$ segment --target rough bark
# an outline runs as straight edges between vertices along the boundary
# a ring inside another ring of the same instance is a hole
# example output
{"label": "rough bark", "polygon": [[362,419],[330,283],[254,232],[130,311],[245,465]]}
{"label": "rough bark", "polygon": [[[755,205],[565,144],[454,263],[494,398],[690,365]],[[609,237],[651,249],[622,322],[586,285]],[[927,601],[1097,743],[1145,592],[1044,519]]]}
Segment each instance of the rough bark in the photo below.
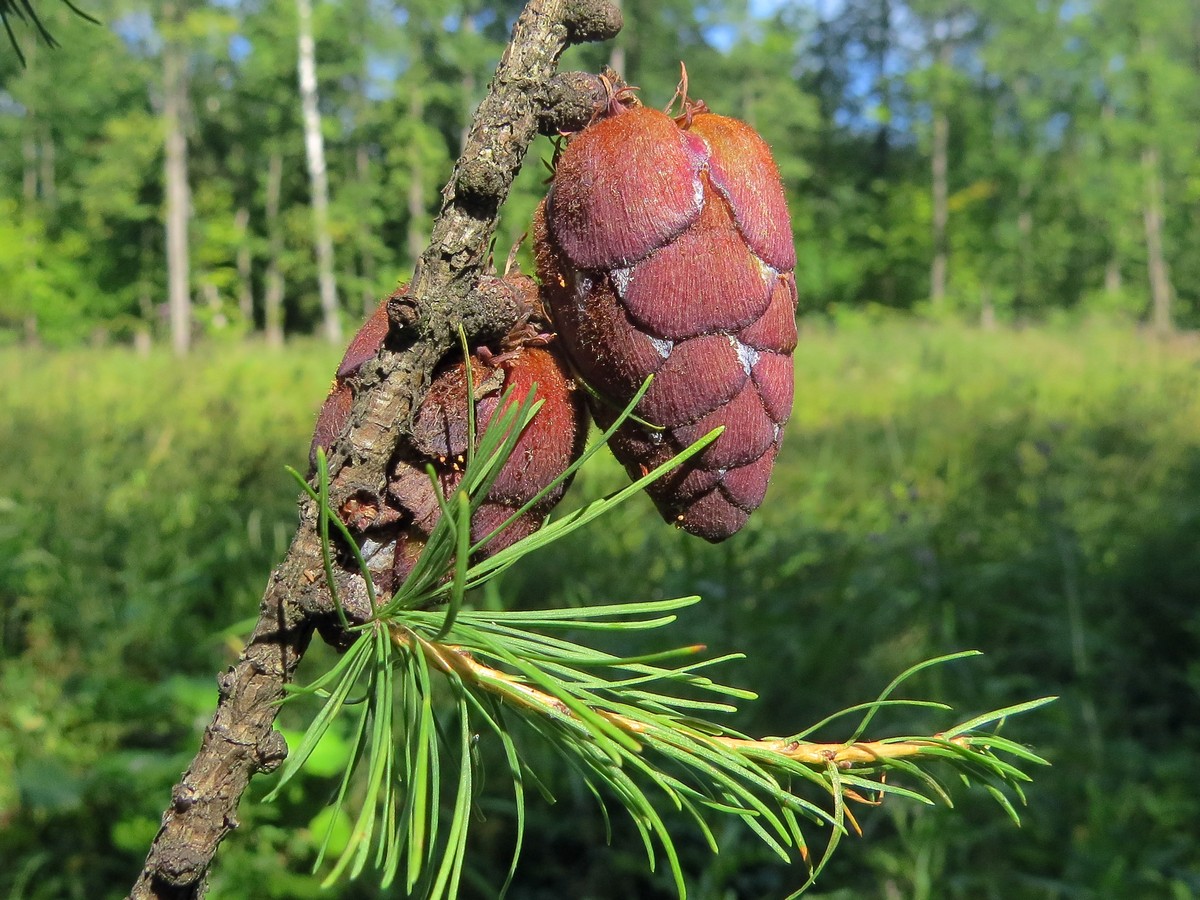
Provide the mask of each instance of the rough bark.
{"label": "rough bark", "polygon": [[[475,116],[464,151],[443,194],[443,204],[407,294],[391,304],[392,333],[376,361],[366,366],[347,432],[332,446],[333,506],[361,485],[381,488],[388,461],[430,379],[434,366],[454,343],[459,324],[474,338],[511,328],[519,311],[502,292],[488,290],[485,269],[499,211],[537,127],[580,127],[579,114],[604,100],[598,79],[577,78],[550,83],[559,58],[567,43],[610,38],[620,27],[620,15],[604,0],[531,0],[519,18],[488,93]],[[313,504],[301,503],[301,522],[285,559],[272,574],[260,606],[260,618],[240,661],[219,677],[219,704],[195,757],[174,792],[131,898],[200,898],[204,893],[208,868],[220,842],[236,824],[237,803],[254,773],[274,769],[284,758],[287,746],[272,727],[278,703],[316,628],[331,622],[333,610],[324,582]],[[366,595],[357,573],[338,571],[339,594],[350,609]],[[563,99],[570,114],[556,115],[547,109],[553,98]]]}
{"label": "rough bark", "polygon": [[[184,124],[187,85],[186,60],[183,48],[175,38],[169,38],[163,46],[163,116],[165,128],[165,159],[164,163],[165,201],[165,233],[168,274],[168,304],[173,351],[181,356],[188,354],[191,340],[190,270],[188,240],[188,221],[190,213],[190,194],[187,169],[187,148]],[[163,17],[168,24],[177,25],[182,13],[177,4],[169,3],[164,6]]]}
{"label": "rough bark", "polygon": [[319,294],[325,335],[331,343],[341,343],[343,336],[334,271],[334,259],[332,241],[328,223],[329,191],[323,138],[319,114],[314,39],[312,27],[312,0],[297,0],[299,45],[298,71],[302,108],[304,136],[310,183]]}

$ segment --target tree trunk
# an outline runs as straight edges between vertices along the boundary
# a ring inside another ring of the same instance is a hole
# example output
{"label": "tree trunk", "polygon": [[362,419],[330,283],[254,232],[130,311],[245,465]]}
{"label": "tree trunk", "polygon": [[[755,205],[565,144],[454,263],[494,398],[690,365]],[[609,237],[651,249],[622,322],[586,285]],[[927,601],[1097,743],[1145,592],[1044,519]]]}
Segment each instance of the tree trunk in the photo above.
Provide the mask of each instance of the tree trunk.
{"label": "tree trunk", "polygon": [[881,115],[876,133],[873,150],[873,159],[874,177],[879,180],[887,180],[889,169],[891,140],[890,129],[890,116],[892,105],[890,82],[888,74],[888,58],[891,50],[892,28],[892,15],[891,0],[880,0],[877,25],[878,31],[875,44],[876,92],[880,109],[888,111],[888,115]]}
{"label": "tree trunk", "polygon": [[[22,189],[24,203],[22,209],[21,216],[27,225],[33,222],[38,212],[38,196],[37,145],[31,130],[22,139],[23,172]],[[23,241],[25,245],[25,268],[32,273],[39,267],[38,258],[39,242],[31,228],[25,231]],[[24,342],[27,346],[34,347],[39,343],[37,314],[36,309],[31,309],[26,315],[23,322]]]}
{"label": "tree trunk", "polygon": [[[464,125],[460,132],[460,151],[465,147],[470,128],[470,123],[475,106],[474,99],[477,87],[477,82],[474,70],[470,66],[471,57],[467,54],[463,55],[467,61],[464,65],[461,77],[461,89],[463,93],[463,105]],[[478,30],[474,11],[463,14],[460,27],[462,32],[466,35],[475,35]]]}
{"label": "tree trunk", "polygon": [[985,331],[994,331],[996,328],[996,316],[995,307],[992,296],[992,291],[990,286],[985,284],[981,289],[980,294],[980,328]]}
{"label": "tree trunk", "polygon": [[[23,167],[22,190],[26,215],[31,214],[38,195],[38,151],[35,133],[36,110],[32,104],[26,109],[26,129],[23,135],[21,144]],[[37,55],[37,42],[34,41],[27,57],[27,71],[32,75]]]}
{"label": "tree trunk", "polygon": [[281,153],[277,149],[269,156],[265,205],[266,222],[268,235],[268,260],[265,279],[264,302],[264,328],[266,343],[272,347],[282,347],[284,338],[282,308],[284,292],[284,283],[281,267],[281,258],[283,250],[283,241],[279,218],[283,168]]}
{"label": "tree trunk", "polygon": [[32,133],[28,132],[23,136],[22,143],[23,175],[22,182],[22,193],[27,213],[31,210],[37,199],[38,180],[37,157],[38,157],[37,144]]}
{"label": "tree trunk", "polygon": [[[1105,264],[1104,289],[1107,294],[1114,295],[1122,289],[1122,274],[1120,256],[1122,220],[1121,210],[1113,208],[1118,204],[1110,204],[1107,219],[1108,241],[1108,257]],[[1116,159],[1112,136],[1116,120],[1116,111],[1111,99],[1106,98],[1101,109],[1101,148],[1104,159]]]}
{"label": "tree trunk", "polygon": [[39,177],[42,201],[48,207],[53,207],[57,203],[56,180],[56,149],[52,132],[48,124],[44,127],[40,144],[40,173]]}
{"label": "tree trunk", "polygon": [[249,241],[249,226],[250,212],[248,207],[243,205],[239,207],[235,215],[235,226],[238,236],[238,247],[236,255],[236,267],[238,274],[238,309],[243,320],[253,331],[254,321],[254,311],[252,281],[252,262]]}
{"label": "tree trunk", "polygon": [[[415,264],[425,247],[424,223],[426,211],[423,168],[420,149],[416,141],[410,142],[408,158],[410,173],[410,180],[407,200],[408,222],[406,237],[407,250],[411,261]],[[424,99],[421,91],[415,84],[409,95],[409,117],[415,123],[422,122],[424,110]]]}
{"label": "tree trunk", "polygon": [[[1163,245],[1164,220],[1163,191],[1160,152],[1156,134],[1158,124],[1154,112],[1149,68],[1143,68],[1138,71],[1138,83],[1141,107],[1138,121],[1148,139],[1141,152],[1141,164],[1143,180],[1142,215],[1147,258],[1147,271],[1151,296],[1151,320],[1154,330],[1162,335],[1172,330],[1171,311],[1172,288]],[[1138,47],[1144,59],[1153,59],[1157,52],[1156,43],[1151,35],[1143,32],[1138,37]]]}
{"label": "tree trunk", "polygon": [[1015,305],[1019,308],[1035,299],[1032,295],[1036,292],[1032,277],[1032,261],[1035,253],[1032,240],[1033,224],[1033,216],[1030,206],[1032,195],[1032,188],[1028,180],[1023,177],[1018,187],[1018,203],[1017,230],[1018,236],[1017,255],[1017,281],[1015,293]]}
{"label": "tree trunk", "polygon": [[[363,227],[364,237],[360,246],[359,257],[360,273],[362,280],[361,297],[364,315],[370,315],[374,310],[377,303],[377,295],[375,285],[376,262],[371,243],[371,226],[366,222]],[[367,144],[359,143],[356,149],[356,176],[362,188],[362,196],[369,196],[370,172],[370,160]]]}
{"label": "tree trunk", "polygon": [[1192,2],[1192,47],[1193,67],[1200,72],[1200,3]]}
{"label": "tree trunk", "polygon": [[299,52],[298,69],[307,162],[309,171],[320,301],[326,336],[331,343],[342,343],[343,337],[334,272],[334,255],[328,223],[329,194],[324,145],[319,112],[314,40],[312,26],[312,0],[296,0],[299,22]]}
{"label": "tree trunk", "polygon": [[[166,201],[165,216],[168,298],[173,351],[180,356],[186,355],[190,349],[191,329],[191,301],[189,291],[189,268],[188,223],[190,212],[190,196],[187,167],[187,148],[184,125],[187,85],[186,62],[184,50],[175,37],[170,37],[163,46],[163,114],[165,129],[165,152],[164,175]],[[164,5],[163,21],[176,26],[183,14],[175,2]]]}
{"label": "tree trunk", "polygon": [[1112,295],[1121,291],[1122,287],[1122,276],[1120,263],[1114,250],[1108,259],[1105,266],[1104,283],[1104,289],[1107,294]]}
{"label": "tree trunk", "polygon": [[206,280],[201,276],[202,285],[201,292],[209,309],[208,320],[212,329],[221,331],[229,325],[229,320],[224,310],[220,293],[217,287],[212,281]]}
{"label": "tree trunk", "polygon": [[1169,269],[1164,253],[1162,238],[1164,219],[1161,175],[1159,165],[1159,152],[1157,146],[1149,145],[1143,149],[1141,161],[1145,180],[1144,192],[1143,218],[1147,255],[1147,262],[1152,304],[1152,323],[1155,331],[1162,335],[1172,330],[1171,306],[1172,287],[1170,282]]}
{"label": "tree trunk", "polygon": [[[138,304],[140,319],[134,331],[134,348],[137,355],[144,358],[149,356],[151,351],[153,342],[151,330],[152,326],[154,305],[151,297],[149,280],[144,277],[139,280],[138,291]],[[143,242],[143,253],[145,253],[147,241],[144,237]]]}
{"label": "tree trunk", "polygon": [[948,263],[947,236],[948,212],[948,156],[949,124],[946,109],[948,105],[940,86],[951,57],[951,48],[948,41],[940,46],[937,57],[939,87],[935,88],[931,161],[932,195],[932,234],[933,256],[931,266],[931,278],[930,297],[933,307],[938,310],[944,305],[946,292]]}
{"label": "tree trunk", "polygon": [[[613,42],[609,63],[609,65],[616,73],[624,78],[627,74],[626,69],[627,62],[626,57],[625,42],[627,38],[623,36],[618,36]],[[612,5],[623,12],[622,6],[623,6],[622,0],[612,0]]]}

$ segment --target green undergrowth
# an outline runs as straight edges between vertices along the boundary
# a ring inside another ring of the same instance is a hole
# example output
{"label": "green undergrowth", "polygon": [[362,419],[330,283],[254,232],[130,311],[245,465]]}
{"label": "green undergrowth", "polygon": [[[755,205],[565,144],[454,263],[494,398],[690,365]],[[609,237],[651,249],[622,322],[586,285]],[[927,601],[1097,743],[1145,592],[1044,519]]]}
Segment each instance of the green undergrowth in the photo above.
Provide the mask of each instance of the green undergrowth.
{"label": "green undergrowth", "polygon": [[[1105,327],[986,333],[956,326],[853,320],[802,329],[795,412],[768,499],[741,535],[714,547],[664,526],[643,497],[506,572],[476,606],[588,605],[702,595],[667,634],[619,648],[624,655],[692,643],[749,655],[721,677],[761,695],[734,725],[751,734],[787,734],[875,694],[899,672],[924,659],[969,648],[986,655],[918,675],[911,692],[953,704],[964,715],[1054,693],[1061,701],[1013,724],[1012,734],[1054,763],[1036,777],[1018,830],[987,799],[961,794],[953,811],[895,801],[855,811],[865,836],[847,840],[809,897],[953,897],[1200,896],[1200,795],[1194,789],[1200,714],[1200,344],[1188,335],[1168,342]],[[118,896],[130,885],[168,796],[216,700],[214,673],[235,656],[268,574],[292,535],[295,489],[282,467],[304,465],[309,433],[338,351],[307,342],[275,354],[260,347],[222,348],[180,364],[164,354],[143,359],[123,351],[0,353],[0,814],[0,897]],[[638,835],[614,817],[611,849],[588,790],[566,776],[551,786],[558,803],[530,802],[523,858],[510,897],[671,897],[669,875],[648,876]],[[214,872],[212,897],[375,896],[365,882],[322,892],[309,870],[328,821],[320,817],[346,753],[335,732],[274,804],[247,803]],[[804,880],[749,838],[728,835],[714,858],[700,840],[678,844],[693,898],[780,897]],[[504,879],[512,848],[512,799],[483,782],[463,895],[486,897]],[[605,454],[580,474],[563,510],[612,490],[624,476]],[[890,732],[921,733],[919,710],[878,723]],[[842,739],[835,725],[817,738]]]}

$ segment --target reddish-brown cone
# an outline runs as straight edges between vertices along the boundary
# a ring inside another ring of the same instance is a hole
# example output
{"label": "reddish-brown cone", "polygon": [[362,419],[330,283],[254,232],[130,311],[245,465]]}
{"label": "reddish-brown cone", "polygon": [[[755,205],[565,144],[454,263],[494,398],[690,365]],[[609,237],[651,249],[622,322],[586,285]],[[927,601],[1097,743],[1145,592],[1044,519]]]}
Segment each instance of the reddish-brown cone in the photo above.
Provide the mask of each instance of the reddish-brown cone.
{"label": "reddish-brown cone", "polygon": [[536,213],[533,227],[538,271],[558,333],[574,368],[601,396],[590,404],[600,425],[610,424],[649,374],[656,377],[634,413],[663,429],[657,432],[627,420],[609,445],[633,477],[640,477],[716,427],[725,432],[703,452],[647,489],[665,518],[715,543],[735,533],[762,500],[792,402],[792,353],[796,344],[795,252],[783,188],[766,142],[746,123],[704,111],[675,119],[654,109],[612,104],[610,114],[572,137],[558,162],[551,192]]}
{"label": "reddish-brown cone", "polygon": [[[481,434],[500,411],[500,396],[512,388],[510,403],[518,406],[536,385],[535,397],[543,404],[518,440],[509,461],[502,467],[472,520],[471,538],[474,543],[485,538],[561,475],[582,452],[586,435],[586,415],[580,394],[560,361],[545,347],[526,346],[495,356],[474,354],[469,360],[475,392],[476,431]],[[460,484],[468,446],[466,367],[461,359],[441,367],[414,421],[412,441],[399,456],[388,486],[389,501],[405,511],[408,525],[399,535],[396,556],[396,584],[406,577],[416,556],[411,545],[423,546],[440,516],[432,484],[424,469],[431,464],[437,473],[443,495],[449,496]],[[566,491],[567,484],[562,482],[491,540],[480,556],[490,556],[535,531]]]}
{"label": "reddish-brown cone", "polygon": [[[331,390],[319,413],[310,449],[310,464],[315,467],[317,447],[323,448],[327,452],[348,422],[354,399],[353,391],[349,379],[359,371],[363,365],[376,355],[387,335],[389,326],[387,303],[386,299],[366,321],[350,342],[337,369]],[[393,293],[393,297],[406,293],[408,285],[402,285]]]}
{"label": "reddish-brown cone", "polygon": [[[386,491],[382,497],[364,497],[346,503],[340,512],[352,529],[364,534],[364,544],[381,589],[392,592],[407,577],[440,516],[440,507],[426,467],[433,466],[443,496],[450,496],[461,481],[468,451],[467,363],[471,366],[476,433],[482,434],[498,412],[502,395],[512,388],[510,403],[519,405],[536,386],[535,398],[543,403],[518,440],[510,459],[501,469],[471,521],[472,543],[487,537],[563,473],[582,453],[587,429],[586,408],[571,376],[536,329],[525,323],[494,348],[480,348],[466,363],[460,358],[444,362],[434,376],[427,395],[414,416],[411,436],[398,450],[391,467]],[[350,379],[378,350],[387,332],[386,301],[355,336],[339,370],[335,385],[320,414],[312,447],[328,448],[347,423],[353,398]],[[487,557],[534,532],[567,489],[563,482],[491,539],[478,556]],[[511,274],[504,279],[536,305],[536,285],[526,276]],[[393,547],[387,566],[375,563],[387,547]]]}

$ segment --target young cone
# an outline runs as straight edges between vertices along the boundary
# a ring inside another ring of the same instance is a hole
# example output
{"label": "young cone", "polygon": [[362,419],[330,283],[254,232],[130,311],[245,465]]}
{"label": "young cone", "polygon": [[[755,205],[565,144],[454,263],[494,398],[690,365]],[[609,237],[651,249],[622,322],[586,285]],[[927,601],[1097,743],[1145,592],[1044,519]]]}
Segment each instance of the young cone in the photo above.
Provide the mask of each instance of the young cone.
{"label": "young cone", "polygon": [[[411,438],[402,443],[393,461],[386,490],[382,496],[360,496],[346,502],[339,512],[349,526],[364,536],[363,547],[380,588],[390,593],[406,579],[442,513],[427,468],[433,467],[442,496],[449,498],[461,483],[469,444],[467,365],[470,369],[476,431],[481,435],[501,409],[501,397],[511,388],[509,405],[521,405],[536,385],[535,400],[543,401],[471,519],[471,542],[482,541],[562,474],[583,452],[587,428],[586,410],[565,365],[557,358],[549,338],[527,321],[492,347],[481,347],[466,360],[449,358],[436,372],[425,399],[414,416]],[[354,376],[379,350],[387,334],[386,300],[355,335],[338,370],[334,385],[318,417],[311,453],[315,457],[317,446],[327,450],[348,422],[353,401]],[[537,530],[568,487],[564,481],[518,517],[479,551],[480,558],[489,556]],[[503,281],[520,293],[531,312],[539,308],[536,283],[525,275],[508,274]]]}
{"label": "young cone", "polygon": [[735,533],[762,501],[792,403],[793,382],[792,353],[796,344],[795,250],[782,185],[768,146],[750,126],[687,101],[679,118],[616,98],[602,118],[571,138],[558,161],[551,190],[534,215],[536,265],[558,334],[574,369],[599,396],[588,401],[599,424],[609,425],[649,374],[656,377],[634,413],[657,429],[627,420],[609,444],[632,477],[639,477],[717,426],[726,429],[713,445],[647,489],[665,519],[715,543]]}

